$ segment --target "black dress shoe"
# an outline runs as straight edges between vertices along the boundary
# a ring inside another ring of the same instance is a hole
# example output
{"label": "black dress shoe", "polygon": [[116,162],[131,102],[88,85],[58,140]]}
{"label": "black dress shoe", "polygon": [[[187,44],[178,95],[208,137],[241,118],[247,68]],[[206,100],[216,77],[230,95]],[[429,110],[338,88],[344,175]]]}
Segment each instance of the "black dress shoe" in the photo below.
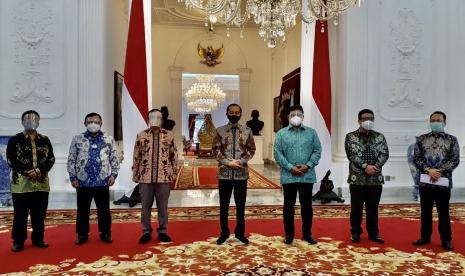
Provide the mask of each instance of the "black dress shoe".
{"label": "black dress shoe", "polygon": [[112,241],[111,234],[100,234],[99,237],[100,235],[100,240],[104,242],[105,243],[112,243]]}
{"label": "black dress shoe", "polygon": [[165,233],[159,233],[157,239],[162,242],[170,242],[172,241],[170,237]]}
{"label": "black dress shoe", "polygon": [[41,248],[48,248],[49,246],[49,244],[44,242],[45,241],[40,241],[38,242],[32,242],[33,246]]}
{"label": "black dress shoe", "polygon": [[23,243],[13,243],[11,251],[12,250],[14,252],[20,252],[22,251],[24,247]]}
{"label": "black dress shoe", "polygon": [[131,208],[137,205],[139,203],[136,201],[130,201],[129,203],[129,207],[131,207]]}
{"label": "black dress shoe", "polygon": [[78,235],[78,236],[75,242],[76,245],[81,245],[85,243],[85,241],[86,243],[88,239],[88,235]]}
{"label": "black dress shoe", "polygon": [[360,241],[360,234],[359,234],[353,233],[355,234],[351,234],[351,241],[354,243],[359,243]]}
{"label": "black dress shoe", "polygon": [[284,240],[284,243],[289,245],[290,244],[294,243],[293,242],[294,237],[292,236],[286,236]]}
{"label": "black dress shoe", "polygon": [[302,240],[306,241],[310,244],[317,244],[317,241],[311,236],[313,235],[308,234],[306,235],[304,235],[302,239]]}
{"label": "black dress shoe", "polygon": [[442,246],[445,250],[449,251],[453,251],[454,249],[450,241],[444,241],[442,242]]}
{"label": "black dress shoe", "polygon": [[152,238],[150,233],[144,233],[139,240],[139,244],[147,244],[151,239]]}
{"label": "black dress shoe", "polygon": [[369,239],[375,242],[380,244],[384,244],[386,242],[379,236],[375,236],[373,237],[369,237]]}
{"label": "black dress shoe", "polygon": [[244,236],[242,235],[240,236],[236,235],[235,237],[241,242],[244,244],[249,244],[249,240]]}
{"label": "black dress shoe", "polygon": [[216,242],[218,246],[219,245],[220,245],[224,243],[229,237],[229,235],[224,235],[222,234],[217,240]]}
{"label": "black dress shoe", "polygon": [[429,244],[432,242],[428,239],[421,238],[417,240],[412,243],[412,244],[417,246],[418,245],[424,245]]}

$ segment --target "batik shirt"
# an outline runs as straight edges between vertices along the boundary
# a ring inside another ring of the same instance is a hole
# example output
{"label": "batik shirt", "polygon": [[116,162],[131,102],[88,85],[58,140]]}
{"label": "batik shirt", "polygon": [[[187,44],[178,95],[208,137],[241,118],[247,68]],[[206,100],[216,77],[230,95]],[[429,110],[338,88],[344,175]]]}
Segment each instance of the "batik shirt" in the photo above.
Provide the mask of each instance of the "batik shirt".
{"label": "batik shirt", "polygon": [[[301,126],[297,129],[291,126],[289,126],[280,130],[276,135],[274,146],[274,158],[281,168],[280,181],[281,184],[297,183],[314,183],[317,181],[315,172],[315,168],[318,164],[321,156],[321,144],[318,135],[314,129],[306,126]],[[303,176],[296,176],[292,175],[291,170],[292,167],[303,164],[306,165],[310,168]]]}
{"label": "batik shirt", "polygon": [[[50,140],[45,136],[37,133],[35,140],[33,140],[25,133],[18,133],[9,140],[7,148],[7,159],[8,163],[12,169],[12,175],[11,192],[15,193],[38,192],[36,191],[46,192],[50,191],[49,179],[48,174],[55,162],[55,159],[52,146]],[[33,169],[39,169],[40,175],[36,181],[29,178],[27,172]]]}
{"label": "batik shirt", "polygon": [[72,140],[70,147],[67,165],[70,181],[78,180],[81,188],[92,187],[100,187],[108,185],[108,180],[110,176],[117,177],[119,169],[119,163],[113,137],[105,133],[101,132],[94,136],[87,131],[75,136]]}
{"label": "batik shirt", "polygon": [[[460,148],[456,137],[443,132],[438,133],[430,132],[419,137],[415,145],[414,154],[414,162],[421,173],[427,174],[427,169],[437,169],[441,171],[442,176],[449,179],[449,188],[452,188],[452,172],[458,165],[460,161]],[[420,183],[420,186],[428,184]]]}
{"label": "batik shirt", "polygon": [[154,184],[161,183],[169,183],[176,179],[177,173],[177,149],[174,142],[174,136],[172,132],[162,128],[157,128],[151,127],[137,134],[134,150],[132,172],[133,170],[133,182],[140,183],[150,183]]}
{"label": "batik shirt", "polygon": [[[219,164],[217,179],[228,180],[247,180],[249,177],[248,161],[253,157],[256,149],[252,132],[250,128],[240,124],[234,125],[230,123],[216,129],[216,134],[213,141],[213,152]],[[227,166],[231,160],[240,160],[242,166],[238,169],[232,169]]]}
{"label": "batik shirt", "polygon": [[389,152],[386,140],[383,134],[372,130],[366,133],[361,129],[347,134],[345,140],[345,149],[347,157],[349,160],[349,172],[348,183],[354,185],[380,185],[384,184],[384,178],[381,171],[372,176],[370,176],[365,173],[365,169],[367,165],[373,165],[377,167],[381,170],[384,165],[387,161],[389,157]]}

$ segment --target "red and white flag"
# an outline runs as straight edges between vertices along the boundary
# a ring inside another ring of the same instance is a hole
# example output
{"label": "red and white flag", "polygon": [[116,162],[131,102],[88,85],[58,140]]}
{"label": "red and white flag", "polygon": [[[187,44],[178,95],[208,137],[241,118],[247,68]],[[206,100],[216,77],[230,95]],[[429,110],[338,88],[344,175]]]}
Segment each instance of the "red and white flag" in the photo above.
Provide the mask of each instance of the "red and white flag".
{"label": "red and white flag", "polygon": [[[308,24],[303,23],[302,27],[301,68],[301,96],[300,100],[305,112],[304,124],[315,129],[319,137],[322,147],[322,152],[319,164],[316,168],[317,178],[319,182],[331,168],[332,151],[331,150],[331,89],[330,64],[327,22],[320,23],[317,19],[316,23]],[[319,185],[316,185],[316,190],[319,191]]]}
{"label": "red and white flag", "polygon": [[132,169],[133,151],[137,133],[147,128],[147,114],[151,100],[150,94],[151,88],[151,35],[150,37],[151,24],[149,20],[147,24],[147,13],[144,10],[150,11],[150,1],[136,0],[131,1],[128,35],[126,52],[124,74],[124,82],[122,96],[122,119],[123,137],[124,159],[121,167],[119,188],[132,189]]}

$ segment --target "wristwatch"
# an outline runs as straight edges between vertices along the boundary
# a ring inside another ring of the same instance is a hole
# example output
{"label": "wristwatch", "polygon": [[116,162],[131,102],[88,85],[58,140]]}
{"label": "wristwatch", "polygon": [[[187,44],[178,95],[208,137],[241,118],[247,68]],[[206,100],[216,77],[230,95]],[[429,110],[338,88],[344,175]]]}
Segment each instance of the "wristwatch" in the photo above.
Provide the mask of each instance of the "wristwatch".
{"label": "wristwatch", "polygon": [[367,163],[363,163],[365,164],[362,164],[362,168],[365,169],[367,169],[365,168],[369,165]]}

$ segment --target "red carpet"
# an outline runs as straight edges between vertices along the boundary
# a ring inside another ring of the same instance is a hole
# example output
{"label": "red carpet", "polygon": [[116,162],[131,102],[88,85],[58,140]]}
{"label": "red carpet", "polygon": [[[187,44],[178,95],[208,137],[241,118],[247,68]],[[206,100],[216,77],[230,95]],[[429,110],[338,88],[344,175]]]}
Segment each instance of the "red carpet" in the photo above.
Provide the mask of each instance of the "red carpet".
{"label": "red carpet", "polygon": [[[177,190],[192,189],[214,189],[218,188],[217,170],[217,166],[184,166],[179,170],[178,176],[174,185],[173,189]],[[256,171],[250,168],[249,171],[248,189],[279,189],[280,186],[267,178]]]}
{"label": "red carpet", "polygon": [[[73,243],[75,237],[73,224],[51,225],[46,231],[46,241],[50,243],[50,249],[33,248],[28,240],[22,253],[14,253],[10,251],[11,243],[9,229],[2,224],[0,233],[2,263],[0,273],[21,272],[42,275],[60,274],[75,275],[82,273],[89,275],[102,274],[135,274],[136,272],[155,275],[165,273],[176,275],[184,275],[190,273],[197,275],[216,275],[231,272],[250,275],[281,275],[287,272],[308,274],[339,275],[464,275],[465,261],[465,226],[463,218],[454,217],[453,232],[455,252],[443,252],[435,226],[431,245],[417,248],[410,243],[419,237],[419,221],[408,217],[380,217],[381,235],[386,239],[386,245],[379,245],[367,240],[366,234],[362,235],[362,243],[352,244],[349,240],[349,222],[347,218],[326,218],[318,216],[318,210],[314,220],[313,233],[319,242],[316,246],[311,246],[299,240],[300,236],[300,222],[296,222],[296,240],[292,246],[287,246],[282,243],[283,226],[280,218],[247,220],[247,232],[251,234],[251,245],[241,246],[232,236],[226,245],[217,246],[214,242],[220,230],[217,219],[182,221],[170,221],[169,232],[175,242],[167,244],[159,244],[155,240],[147,245],[139,245],[140,225],[136,222],[113,224],[114,244],[104,244],[98,240],[96,225],[92,225],[90,241],[84,245],[76,247]],[[234,222],[230,222],[230,229],[234,228]],[[138,219],[133,216],[132,222]]]}

